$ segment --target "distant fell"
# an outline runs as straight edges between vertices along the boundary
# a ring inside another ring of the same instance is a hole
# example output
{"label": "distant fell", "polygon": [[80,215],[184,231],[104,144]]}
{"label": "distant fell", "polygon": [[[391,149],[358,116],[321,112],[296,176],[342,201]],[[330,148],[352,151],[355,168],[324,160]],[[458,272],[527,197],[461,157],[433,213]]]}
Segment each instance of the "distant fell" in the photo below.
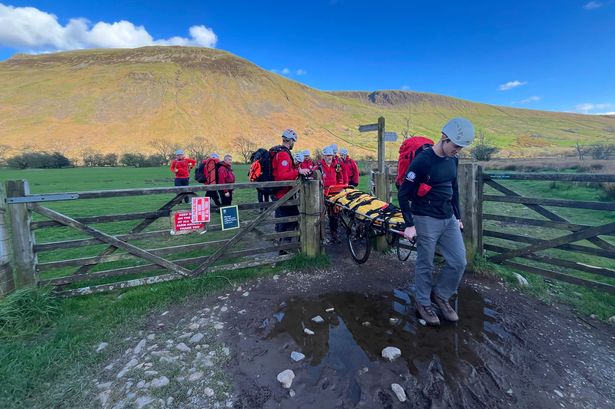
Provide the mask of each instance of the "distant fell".
{"label": "distant fell", "polygon": [[[295,128],[299,135],[298,147],[314,149],[334,142],[347,148],[356,156],[373,155],[376,148],[375,133],[358,133],[357,125],[376,122],[378,116],[385,116],[388,130],[399,132],[409,131],[438,138],[440,127],[452,116],[465,116],[487,135],[487,140],[512,154],[520,152],[533,153],[571,149],[577,141],[583,144],[612,141],[615,136],[615,118],[509,108],[478,103],[436,94],[391,90],[368,92],[359,91],[333,92],[320,91],[261,68],[247,60],[221,50],[193,47],[144,47],[135,49],[107,49],[74,51],[40,55],[17,55],[0,64],[0,144],[10,146],[13,152],[26,149],[57,150],[77,158],[86,151],[109,152],[152,152],[151,140],[162,139],[184,146],[197,137],[203,137],[220,152],[234,152],[233,137],[245,136],[260,146],[268,147],[278,143],[281,130],[288,127]],[[387,157],[395,158],[399,143],[387,144]]]}

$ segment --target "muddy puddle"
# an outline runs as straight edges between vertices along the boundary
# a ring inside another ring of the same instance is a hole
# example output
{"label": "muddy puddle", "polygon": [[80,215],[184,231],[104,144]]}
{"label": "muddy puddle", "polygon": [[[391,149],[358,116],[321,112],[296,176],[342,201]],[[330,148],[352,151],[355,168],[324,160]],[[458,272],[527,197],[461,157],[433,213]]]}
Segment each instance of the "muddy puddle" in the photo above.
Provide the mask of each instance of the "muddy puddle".
{"label": "muddy puddle", "polygon": [[[294,340],[300,352],[306,356],[305,360],[312,368],[309,372],[315,382],[324,367],[333,368],[340,375],[351,375],[365,370],[382,361],[381,350],[388,346],[398,347],[410,373],[417,376],[421,368],[430,363],[436,355],[448,377],[465,376],[462,369],[470,365],[478,365],[480,360],[475,351],[470,345],[499,342],[511,336],[498,324],[497,314],[477,292],[469,288],[460,289],[456,303],[461,320],[458,324],[445,323],[439,328],[428,327],[421,324],[415,312],[413,299],[410,290],[399,290],[375,295],[348,293],[337,293],[324,295],[316,299],[293,298],[282,304],[280,309],[273,317],[273,322],[264,324],[272,328],[266,337],[270,340],[287,333]],[[316,323],[311,319],[319,315],[324,319],[324,323]],[[306,335],[304,328],[314,331],[314,335]]]}

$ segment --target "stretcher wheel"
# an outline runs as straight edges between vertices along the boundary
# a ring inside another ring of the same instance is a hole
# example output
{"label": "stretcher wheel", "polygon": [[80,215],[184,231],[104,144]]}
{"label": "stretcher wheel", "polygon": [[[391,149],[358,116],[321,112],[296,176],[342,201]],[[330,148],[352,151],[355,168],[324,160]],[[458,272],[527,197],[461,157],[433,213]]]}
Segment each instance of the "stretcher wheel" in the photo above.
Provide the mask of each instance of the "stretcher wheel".
{"label": "stretcher wheel", "polygon": [[371,230],[368,224],[360,222],[353,221],[347,231],[347,242],[349,250],[354,261],[359,264],[363,264],[368,260],[371,250],[371,240],[372,236],[370,233]]}
{"label": "stretcher wheel", "polygon": [[394,247],[395,246],[398,259],[403,262],[408,260],[412,252],[412,248],[409,246],[415,244],[409,242],[408,244],[404,243],[402,244],[399,236],[398,235],[395,239]]}

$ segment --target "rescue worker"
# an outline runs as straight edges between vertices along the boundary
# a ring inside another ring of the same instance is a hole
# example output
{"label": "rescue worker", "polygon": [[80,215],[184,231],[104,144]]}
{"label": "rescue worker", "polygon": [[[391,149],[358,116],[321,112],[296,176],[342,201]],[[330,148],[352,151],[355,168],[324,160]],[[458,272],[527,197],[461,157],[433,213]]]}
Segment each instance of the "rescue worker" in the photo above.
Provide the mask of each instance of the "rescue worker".
{"label": "rescue worker", "polygon": [[[327,146],[322,150],[323,158],[320,162],[319,165],[322,175],[323,185],[326,191],[331,186],[344,184],[344,178],[343,173],[339,169],[339,164],[335,165],[334,162],[334,152],[332,146]],[[327,212],[331,237],[331,241],[335,243],[340,243],[341,241],[338,236],[338,224],[339,208],[335,206],[329,205],[327,207]]]}
{"label": "rescue worker", "polygon": [[[225,155],[223,160],[220,164],[217,170],[218,174],[218,184],[231,184],[235,183],[235,176],[232,167],[232,155]],[[218,191],[219,193],[221,204],[223,206],[227,206],[231,205],[232,201],[233,189],[224,189]]]}
{"label": "rescue worker", "polygon": [[[215,152],[210,154],[208,158],[204,160],[207,164],[205,168],[206,174],[211,174],[216,176],[218,175],[217,171],[219,167],[220,162],[219,155]],[[206,196],[210,198],[215,204],[219,208],[222,204],[220,198],[219,192],[214,190],[206,191]],[[209,182],[209,175],[208,180],[206,184],[217,184],[215,180]],[[213,171],[215,173],[209,173]]]}
{"label": "rescue worker", "polygon": [[[171,172],[173,172],[175,177],[174,182],[174,186],[189,186],[190,171],[195,167],[196,163],[194,159],[189,158],[184,155],[184,151],[180,149],[175,151],[176,158],[171,161],[170,168]],[[187,195],[184,199],[184,202],[187,203],[191,200]]]}
{"label": "rescue worker", "polygon": [[304,159],[300,166],[301,168],[308,169],[312,171],[313,171],[318,168],[317,167],[317,166],[312,159],[310,151],[306,149],[302,151],[302,152]]}
{"label": "rescue worker", "polygon": [[344,178],[344,184],[354,187],[358,186],[359,182],[359,171],[358,167],[356,163],[353,159],[349,157],[347,149],[341,147],[340,152],[341,159],[339,160],[342,167]]}
{"label": "rescue worker", "polygon": [[[291,152],[297,140],[297,135],[295,131],[289,128],[283,131],[282,136],[282,144],[274,147],[269,151],[274,154],[271,160],[273,172],[273,180],[278,181],[293,180],[297,179],[300,174],[307,176],[310,170],[304,169],[299,169],[295,164]],[[278,207],[275,212],[275,217],[278,218],[299,215],[298,205],[296,205]],[[275,228],[277,232],[282,232],[291,230],[295,230],[298,226],[298,222],[285,222],[283,223],[277,223]],[[288,187],[284,187],[276,190],[273,194],[272,200],[276,201],[282,198],[292,188]],[[292,238],[288,237],[280,240],[290,242]]]}
{"label": "rescue worker", "polygon": [[[462,226],[457,179],[458,153],[471,144],[474,138],[474,128],[470,121],[464,118],[453,118],[442,128],[440,142],[422,152],[411,162],[398,194],[399,203],[406,225],[404,236],[411,241],[416,238],[417,256],[415,268],[416,307],[419,315],[430,325],[439,325],[440,321],[432,303],[438,307],[443,318],[449,321],[456,322],[459,318],[449,301],[456,293],[466,266],[466,252],[461,232]],[[434,283],[433,281],[434,256],[438,245],[447,263]]]}

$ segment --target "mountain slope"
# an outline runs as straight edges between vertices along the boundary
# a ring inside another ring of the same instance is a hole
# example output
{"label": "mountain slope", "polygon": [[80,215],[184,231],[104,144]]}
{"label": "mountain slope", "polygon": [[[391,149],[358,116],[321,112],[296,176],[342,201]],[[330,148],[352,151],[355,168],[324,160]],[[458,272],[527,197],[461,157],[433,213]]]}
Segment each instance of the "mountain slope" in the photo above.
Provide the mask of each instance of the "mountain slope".
{"label": "mountain slope", "polygon": [[[89,50],[40,55],[18,55],[0,64],[0,143],[18,149],[30,146],[37,149],[58,150],[77,157],[88,149],[104,152],[151,151],[148,142],[159,137],[184,145],[199,135],[216,144],[221,151],[231,151],[233,137],[246,136],[265,147],[278,143],[280,131],[287,127],[294,127],[300,135],[299,147],[315,148],[334,142],[348,146],[357,157],[375,151],[375,134],[359,134],[356,129],[359,124],[375,122],[378,116],[386,117],[388,130],[402,131],[409,115],[416,131],[433,136],[449,117],[462,115],[468,117],[499,146],[513,150],[518,148],[551,149],[573,146],[578,139],[583,143],[612,139],[615,131],[615,118],[525,110],[491,106],[433,94],[400,91],[354,92],[322,92],[262,69],[246,60],[220,50],[188,47],[146,47],[137,49]],[[395,147],[388,145],[391,158],[395,155]]]}

